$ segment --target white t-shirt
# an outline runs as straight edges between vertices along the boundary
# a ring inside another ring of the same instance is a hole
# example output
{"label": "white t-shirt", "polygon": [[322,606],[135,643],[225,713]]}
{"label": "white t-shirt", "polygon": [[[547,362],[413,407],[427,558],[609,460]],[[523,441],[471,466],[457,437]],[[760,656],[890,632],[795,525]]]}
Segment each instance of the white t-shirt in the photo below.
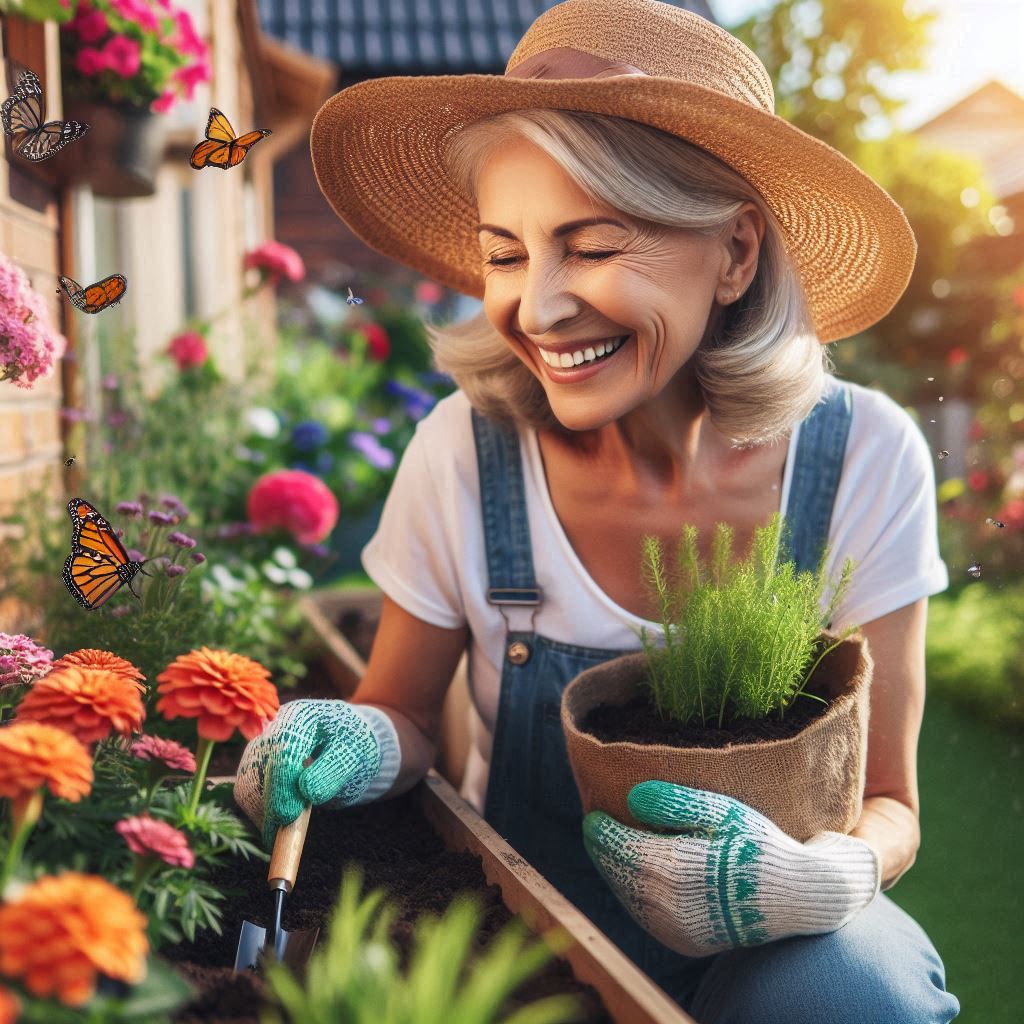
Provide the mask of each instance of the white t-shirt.
{"label": "white t-shirt", "polygon": [[[439,402],[420,422],[402,458],[377,531],[361,553],[362,566],[377,586],[405,610],[428,623],[449,629],[469,625],[470,748],[461,794],[482,815],[505,649],[506,622],[498,606],[486,603],[488,580],[476,453],[469,400],[460,389]],[[825,570],[829,581],[836,584],[847,555],[855,559],[854,571],[831,622],[834,632],[865,623],[949,587],[948,571],[939,554],[934,470],[927,440],[909,413],[885,393],[846,381],[852,389],[852,420],[829,532],[830,557]],[[581,646],[640,650],[640,626],[656,639],[663,636],[662,624],[645,620],[618,606],[594,582],[576,555],[556,515],[549,493],[535,429],[520,429],[520,444],[535,577],[544,599],[538,608],[502,606],[513,629],[531,628],[550,639]],[[785,513],[801,426],[792,431],[778,508]],[[832,588],[827,585],[820,601],[823,615],[832,599]]]}

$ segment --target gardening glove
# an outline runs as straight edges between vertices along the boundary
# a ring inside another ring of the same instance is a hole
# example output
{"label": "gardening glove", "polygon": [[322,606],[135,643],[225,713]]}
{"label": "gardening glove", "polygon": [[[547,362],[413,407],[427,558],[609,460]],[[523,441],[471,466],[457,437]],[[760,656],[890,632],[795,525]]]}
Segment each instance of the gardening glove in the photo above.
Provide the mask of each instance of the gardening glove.
{"label": "gardening glove", "polygon": [[265,846],[270,847],[278,828],[295,820],[307,804],[345,806],[372,802],[390,789],[402,764],[397,733],[388,715],[373,706],[351,704],[343,700],[302,700],[285,703],[263,732],[248,743],[241,758],[234,787],[234,799],[257,827],[262,827]]}
{"label": "gardening glove", "polygon": [[880,891],[881,859],[864,840],[827,830],[800,844],[755,810],[731,797],[660,781],[645,781],[633,787],[628,796],[629,811],[638,821],[682,833],[669,835],[631,828],[596,810],[583,820],[584,844],[593,864],[639,926],[673,950],[690,957],[703,957],[736,947],[759,945],[789,936],[819,934],[838,930],[871,902]]}

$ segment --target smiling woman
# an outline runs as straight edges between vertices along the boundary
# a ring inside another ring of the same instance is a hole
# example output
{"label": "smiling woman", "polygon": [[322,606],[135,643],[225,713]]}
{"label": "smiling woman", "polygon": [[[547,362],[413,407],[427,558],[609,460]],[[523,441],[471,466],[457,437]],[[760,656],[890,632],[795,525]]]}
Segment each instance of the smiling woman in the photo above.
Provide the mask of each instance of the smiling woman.
{"label": "smiling woman", "polygon": [[[594,305],[637,303],[608,264],[646,275],[662,268],[665,249],[714,241],[745,206],[761,214],[763,231],[754,271],[745,287],[723,288],[710,304],[687,308],[690,283],[684,262],[664,265],[662,291],[674,295],[673,320],[682,313],[700,319],[701,336],[691,364],[713,426],[738,445],[773,443],[808,414],[821,397],[833,365],[826,348],[816,339],[799,279],[782,242],[776,219],[753,187],[734,170],[703,149],[650,126],[610,116],[559,110],[522,110],[477,121],[453,137],[444,154],[451,177],[467,195],[478,196],[482,177],[492,185],[491,209],[508,209],[509,186],[518,180],[532,223],[544,222],[546,210],[565,212],[566,195],[554,190],[558,177],[521,146],[524,140],[563,170],[579,191],[567,197],[582,208],[607,207],[607,216],[553,221],[549,241],[529,246],[533,261],[549,253],[561,269],[558,281],[595,281]],[[508,221],[478,225],[488,293],[483,310],[463,323],[426,328],[436,367],[452,377],[476,409],[500,422],[531,426],[570,439],[579,426],[569,430],[555,408],[556,396],[545,389],[539,358],[531,366],[524,358],[521,334],[518,348],[492,325],[495,289],[522,288],[526,250]],[[616,339],[623,324],[604,324],[594,330],[565,332],[574,337]],[[571,342],[555,327],[551,349],[587,349]],[[500,154],[504,173],[494,180],[494,155]],[[516,283],[503,285],[496,275],[509,275]],[[520,323],[524,333],[544,326]],[[609,295],[612,283],[624,290]]]}

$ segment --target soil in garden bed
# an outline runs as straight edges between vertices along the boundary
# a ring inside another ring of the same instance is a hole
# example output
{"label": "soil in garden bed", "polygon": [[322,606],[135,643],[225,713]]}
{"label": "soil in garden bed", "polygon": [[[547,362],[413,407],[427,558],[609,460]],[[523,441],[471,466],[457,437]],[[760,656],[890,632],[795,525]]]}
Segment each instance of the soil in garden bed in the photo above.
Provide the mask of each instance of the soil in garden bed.
{"label": "soil in garden bed", "polygon": [[[776,715],[758,720],[742,717],[726,722],[719,729],[716,717],[712,716],[704,727],[698,722],[684,725],[675,720],[662,718],[650,694],[644,691],[622,705],[599,704],[590,709],[580,722],[580,728],[603,742],[633,742],[643,744],[663,744],[681,747],[718,748],[749,743],[779,740],[794,736],[827,711],[827,707],[818,701],[800,697],[786,712],[781,722]],[[812,679],[804,691],[827,700],[829,692]]]}
{"label": "soil in garden bed", "polygon": [[375,613],[371,615],[358,608],[350,608],[339,612],[334,616],[333,624],[344,636],[364,661],[368,662],[375,634],[379,624],[379,616]]}
{"label": "soil in garden bed", "polygon": [[[363,872],[363,895],[380,886],[387,890],[385,899],[400,906],[390,934],[399,951],[403,972],[408,966],[415,920],[423,913],[442,914],[459,891],[471,890],[477,893],[483,916],[473,949],[482,953],[491,939],[514,915],[502,904],[500,887],[487,883],[479,856],[448,850],[423,815],[413,791],[397,797],[343,810],[314,809],[295,889],[286,899],[283,926],[288,930],[324,927],[336,901],[344,868],[349,861],[359,861]],[[258,1023],[259,1003],[265,989],[259,977],[250,973],[234,974],[232,967],[243,918],[265,927],[271,924],[272,897],[266,885],[267,862],[237,860],[225,865],[214,882],[226,891],[223,935],[201,932],[194,942],[159,951],[200,991],[196,999],[173,1019],[179,1024],[216,1021],[228,1024]],[[498,1017],[505,1016],[518,1007],[553,993],[576,994],[584,1009],[578,1020],[594,1024],[611,1021],[595,988],[577,982],[567,961],[556,958],[512,993]]]}

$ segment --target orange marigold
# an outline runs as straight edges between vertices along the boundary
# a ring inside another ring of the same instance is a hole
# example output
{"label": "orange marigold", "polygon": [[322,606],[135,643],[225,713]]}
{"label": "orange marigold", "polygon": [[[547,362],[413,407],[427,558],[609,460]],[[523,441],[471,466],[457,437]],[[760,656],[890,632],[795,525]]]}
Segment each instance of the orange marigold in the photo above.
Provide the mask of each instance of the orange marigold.
{"label": "orange marigold", "polygon": [[113,731],[126,736],[141,730],[145,712],[138,685],[125,675],[107,670],[70,665],[49,674],[38,681],[18,706],[16,719],[47,722],[65,729],[86,744],[106,738]]}
{"label": "orange marigold", "polygon": [[199,737],[213,741],[228,740],[237,727],[248,740],[258,735],[267,721],[275,717],[279,707],[278,694],[266,668],[250,658],[226,651],[209,649],[205,646],[179,657],[157,677],[159,698],[157,709],[169,719],[181,717],[198,719],[197,726]]}
{"label": "orange marigold", "polygon": [[20,1002],[14,993],[0,984],[0,1024],[14,1024],[17,1020],[21,1007]]}
{"label": "orange marigold", "polygon": [[102,649],[81,649],[63,656],[52,663],[51,670],[57,670],[69,666],[74,666],[100,669],[121,674],[131,679],[144,695],[146,689],[145,677],[141,671],[129,661]]}
{"label": "orange marigold", "polygon": [[83,744],[67,732],[52,725],[29,721],[12,723],[0,728],[0,797],[19,801],[45,785],[54,796],[74,802],[90,792],[93,780],[92,759]]}
{"label": "orange marigold", "polygon": [[148,945],[145,932],[147,918],[138,910],[130,896],[100,877],[67,871],[59,876],[45,876],[24,889],[15,900],[0,906],[0,973],[22,979],[27,988],[38,997],[57,996],[64,1005],[81,1006],[94,994],[97,972],[131,984],[141,981],[145,974]]}

